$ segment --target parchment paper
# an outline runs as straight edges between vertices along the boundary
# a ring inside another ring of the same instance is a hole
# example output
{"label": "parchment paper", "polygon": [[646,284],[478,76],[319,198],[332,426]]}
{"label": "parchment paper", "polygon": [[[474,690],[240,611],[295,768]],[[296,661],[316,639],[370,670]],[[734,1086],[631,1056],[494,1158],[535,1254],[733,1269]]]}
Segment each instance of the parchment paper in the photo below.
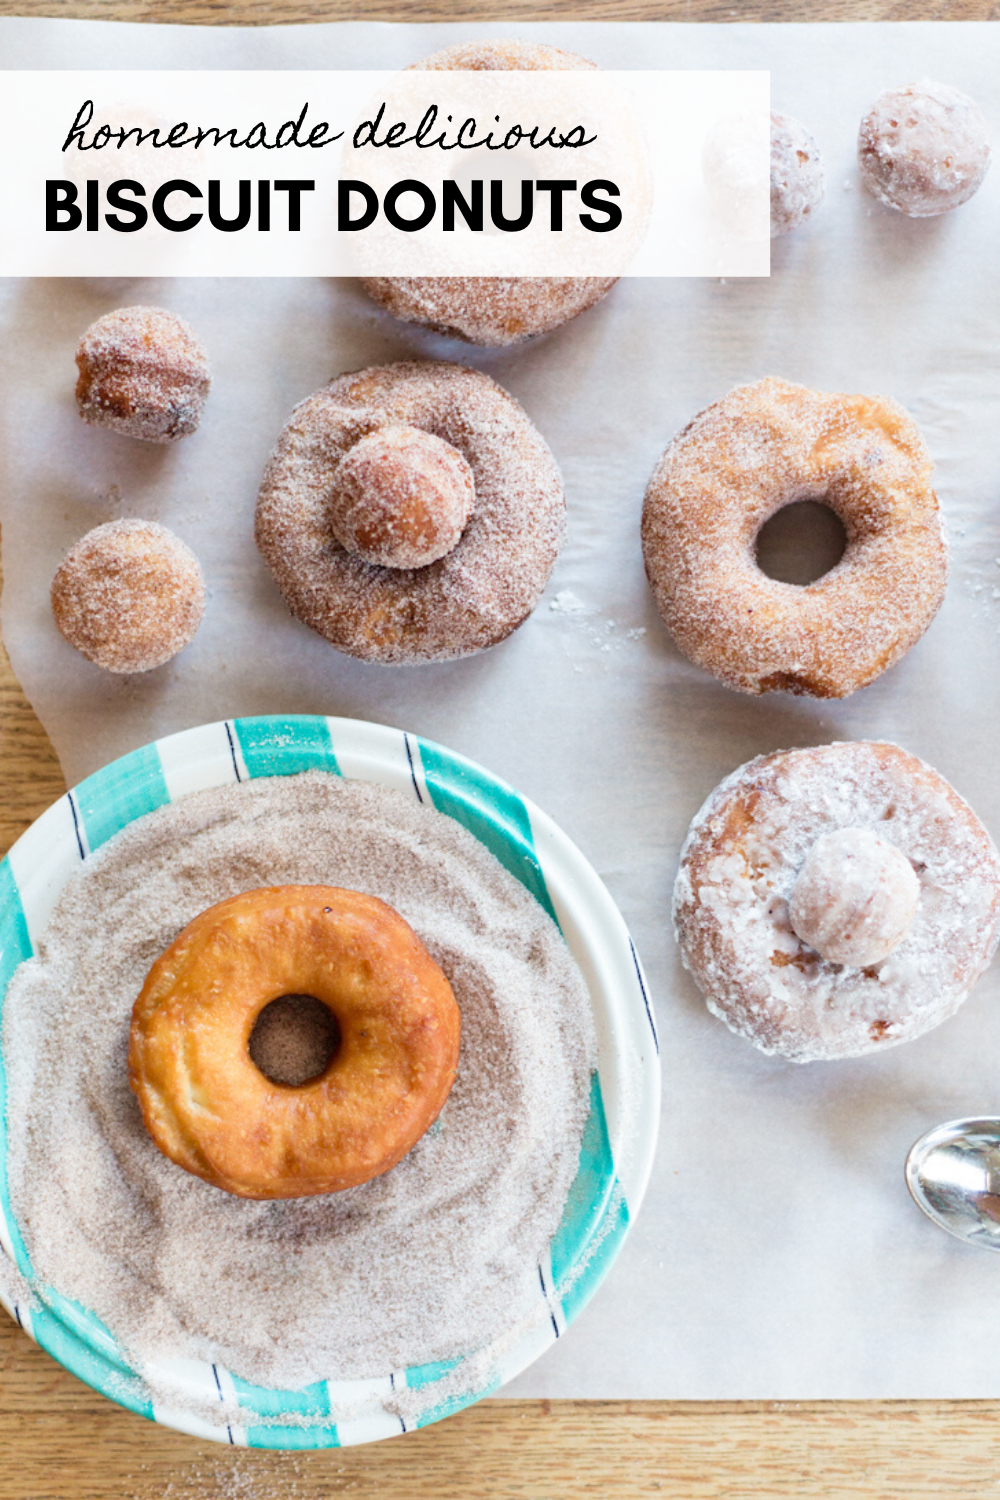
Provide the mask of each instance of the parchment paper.
{"label": "parchment paper", "polygon": [[[891,738],[935,764],[1000,836],[1000,781],[994,760],[1000,704],[1000,166],[974,201],[941,221],[908,222],[861,192],[852,161],[857,120],[882,87],[932,75],[969,91],[1000,130],[1000,29],[989,25],[396,27],[357,25],[236,31],[0,20],[4,66],[295,66],[405,64],[446,43],[477,34],[521,34],[584,52],[609,67],[770,67],[774,104],[805,121],[828,159],[827,200],[809,228],[775,247],[770,282],[624,281],[597,309],[545,339],[511,351],[474,351],[392,321],[349,282],[15,283],[2,289],[3,631],[17,674],[54,741],[70,781],[156,735],[227,715],[295,711],[347,714],[404,726],[479,759],[547,809],[594,862],[625,914],[647,968],[663,1041],[664,1107],[660,1151],[646,1204],[605,1286],[564,1340],[506,1391],[514,1396],[671,1398],[973,1397],[1000,1396],[1000,1262],[948,1239],[919,1215],[903,1188],[902,1161],[910,1142],[934,1121],[1000,1108],[1000,970],[987,975],[957,1017],[923,1039],[868,1060],[801,1067],[762,1057],[710,1017],[679,964],[667,911],[679,844],[704,795],[731,769],[758,752],[840,738]],[[954,556],[947,602],[925,639],[878,683],[839,705],[735,695],[682,660],[659,623],[644,580],[637,530],[644,486],[661,448],[694,413],[737,383],[771,373],[821,388],[892,394],[914,413],[935,455]],[[294,404],[337,372],[415,354],[459,359],[489,372],[522,401],[553,448],[566,477],[570,533],[547,595],[535,615],[508,643],[481,657],[446,666],[385,670],[343,658],[289,616],[251,541],[253,503],[265,458]],[[113,680],[75,655],[53,629],[48,584],[65,550],[89,527],[117,515],[151,517],[172,526],[200,554],[212,591],[200,636],[173,664],[137,680]],[[75,413],[73,352],[82,329],[103,310],[141,300],[179,310],[195,325],[211,352],[216,380],[200,432],[168,451],[83,427]]]}

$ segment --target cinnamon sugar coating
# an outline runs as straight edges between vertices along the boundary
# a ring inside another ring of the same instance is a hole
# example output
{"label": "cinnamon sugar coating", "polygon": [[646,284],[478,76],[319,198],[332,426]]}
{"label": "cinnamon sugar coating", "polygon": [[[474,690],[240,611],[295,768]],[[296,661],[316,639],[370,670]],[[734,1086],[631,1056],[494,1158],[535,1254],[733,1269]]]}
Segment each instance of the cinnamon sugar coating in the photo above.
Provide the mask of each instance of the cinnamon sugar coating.
{"label": "cinnamon sugar coating", "polygon": [[[614,285],[618,277],[363,277],[362,284],[371,297],[394,316],[475,345],[496,347],[516,343],[535,335],[550,332],[595,305]],[[465,43],[442,49],[413,66],[423,70],[517,71],[592,70],[597,65],[575,54],[548,46],[506,39],[494,39]]]}
{"label": "cinnamon sugar coating", "polygon": [[[936,771],[893,744],[858,742],[778,752],[744,764],[715,789],[693,821],[682,854],[674,894],[674,923],[682,957],[714,1014],[764,1052],[780,1054],[798,1062],[857,1056],[917,1037],[954,1014],[993,956],[1000,924],[1000,856],[976,815]],[[795,932],[790,907],[804,866],[818,842],[847,829],[874,834],[907,861],[920,887],[911,922],[883,960],[855,966],[826,959]]]}
{"label": "cinnamon sugar coating", "polygon": [[164,526],[140,520],[120,520],[99,526],[84,536],[70,551],[52,580],[51,601],[55,623],[66,640],[96,665],[115,673],[139,673],[158,667],[178,653],[194,637],[204,612],[205,586],[200,564],[191,549]]}
{"label": "cinnamon sugar coating", "polygon": [[75,357],[79,370],[76,394],[81,417],[90,424],[109,427],[120,433],[152,442],[168,443],[189,435],[197,428],[212,379],[205,350],[191,327],[181,317],[161,309],[137,305],[108,313],[92,324],[83,335]]}
{"label": "cinnamon sugar coating", "polygon": [[[344,375],[298,405],[267,464],[257,504],[255,537],[292,613],[342,651],[366,660],[387,663],[458,658],[480,651],[504,639],[531,613],[544,589],[562,541],[565,507],[561,478],[551,452],[519,404],[488,376],[458,365],[414,360]],[[421,428],[455,449],[471,470],[476,501],[457,545],[437,561],[414,570],[377,566],[342,548],[330,525],[330,503],[340,464],[355,446],[372,434],[401,426]]]}
{"label": "cinnamon sugar coating", "polygon": [[858,139],[858,165],[865,186],[880,202],[911,217],[933,217],[951,210],[970,199],[981,185],[991,161],[990,131],[981,110],[969,96],[947,85],[926,81],[884,91],[861,121]]}
{"label": "cinnamon sugar coating", "polygon": [[425,566],[448,554],[457,545],[472,510],[475,487],[471,469],[458,450],[430,432],[409,426],[384,427],[359,440],[343,457],[337,469],[331,493],[329,515],[332,532],[344,548],[367,561],[386,567],[413,569]]}
{"label": "cinnamon sugar coating", "polygon": [[[932,460],[914,423],[896,402],[882,398],[822,393],[770,378],[737,388],[697,416],[663,453],[648,486],[641,526],[647,574],[661,615],[683,653],[732,688],[756,694],[778,689],[820,698],[840,698],[871,682],[916,643],[942,603],[947,577],[947,551],[937,499],[931,486]],[[840,517],[848,540],[841,562],[816,581],[803,587],[767,578],[756,563],[755,542],[762,525],[783,506],[805,499],[823,501]]]}

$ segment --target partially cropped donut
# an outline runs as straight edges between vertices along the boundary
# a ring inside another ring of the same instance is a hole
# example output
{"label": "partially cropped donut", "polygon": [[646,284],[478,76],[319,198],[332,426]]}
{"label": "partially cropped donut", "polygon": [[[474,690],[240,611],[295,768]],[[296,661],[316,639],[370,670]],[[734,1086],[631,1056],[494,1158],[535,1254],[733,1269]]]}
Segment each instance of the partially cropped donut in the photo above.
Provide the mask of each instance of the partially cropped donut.
{"label": "partially cropped donut", "polygon": [[[931,486],[932,461],[916,425],[898,404],[884,398],[822,393],[771,378],[737,388],[694,418],[662,455],[647,489],[641,530],[646,570],[660,614],[681,650],[694,662],[738,690],[757,694],[778,689],[821,698],[841,698],[871,682],[913,646],[932,621],[943,599],[947,577],[947,552],[937,498]],[[762,525],[782,507],[802,499],[821,500],[841,518],[847,545],[839,564],[804,587],[771,579],[757,566],[755,546]]]}
{"label": "partially cropped donut", "polygon": [[51,588],[51,603],[56,625],[66,640],[96,665],[115,673],[141,673],[159,666],[171,659],[194,637],[202,618],[205,599],[204,578],[197,557],[186,544],[164,526],[140,520],[123,519],[94,528],[71,549],[55,575]]}
{"label": "partially cropped donut", "polygon": [[991,160],[990,130],[980,108],[964,93],[947,85],[927,81],[891,89],[881,94],[861,121],[858,139],[858,165],[865,186],[882,203],[911,217],[933,217],[949,211],[970,199],[982,184]]}
{"label": "partially cropped donut", "polygon": [[[129,1074],[148,1129],[159,1149],[176,1164],[231,1194],[256,1199],[292,1198],[328,1193],[359,1185],[390,1169],[414,1146],[442,1109],[456,1075],[460,1041],[460,1013],[447,978],[401,915],[374,897],[332,887],[295,886],[253,890],[224,901],[197,916],[152,967],[134,1006],[129,1045]],[[276,1083],[256,1066],[249,1047],[260,1012],[285,995],[310,995],[333,1012],[340,1040],[323,1073],[299,1085]]]}
{"label": "partially cropped donut", "polygon": [[295,410],[268,462],[257,503],[255,540],[291,611],[340,650],[366,660],[388,663],[450,659],[480,651],[504,639],[532,612],[546,584],[562,539],[565,506],[560,473],[548,448],[517,401],[484,374],[452,364],[416,360],[341,376]]}
{"label": "partially cropped donut", "polygon": [[772,112],[770,142],[770,233],[772,239],[783,236],[801,225],[812,216],[822,199],[825,191],[825,173],[821,155],[814,139],[799,121],[788,115]]}
{"label": "partially cropped donut", "polygon": [[[503,346],[551,331],[595,305],[614,285],[617,277],[364,277],[361,282],[371,297],[393,315],[476,345]],[[461,43],[432,54],[414,66],[431,71],[556,70],[592,70],[597,65],[575,54],[547,46],[505,39]]]}
{"label": "partially cropped donut", "polygon": [[744,764],[715,789],[693,821],[683,850],[674,893],[674,922],[682,957],[714,1014],[760,1049],[800,1062],[857,1056],[917,1037],[955,1013],[995,952],[1000,919],[1000,855],[976,815],[940,775],[915,757],[891,744],[859,742],[779,752]]}
{"label": "partially cropped donut", "polygon": [[209,390],[211,377],[206,351],[187,321],[174,314],[154,307],[134,306],[107,313],[90,326],[82,336],[76,357],[79,374],[76,393],[80,414],[86,422],[151,442],[170,443],[196,431]]}

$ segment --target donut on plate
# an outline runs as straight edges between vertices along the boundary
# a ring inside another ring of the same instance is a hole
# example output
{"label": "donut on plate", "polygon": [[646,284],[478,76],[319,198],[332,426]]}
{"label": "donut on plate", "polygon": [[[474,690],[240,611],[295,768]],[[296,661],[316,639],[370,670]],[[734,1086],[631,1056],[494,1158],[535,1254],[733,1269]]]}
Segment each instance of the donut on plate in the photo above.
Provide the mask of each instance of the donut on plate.
{"label": "donut on plate", "polygon": [[[618,277],[400,277],[361,277],[368,295],[395,316],[476,345],[497,346],[512,344],[535,335],[550,332],[596,304],[614,285]],[[547,46],[505,39],[461,43],[432,54],[414,66],[431,71],[556,70],[593,70],[597,65],[575,54]]]}
{"label": "donut on plate", "polygon": [[[292,1198],[328,1193],[358,1185],[389,1170],[412,1148],[439,1114],[455,1079],[460,1043],[460,1012],[446,977],[401,915],[374,897],[330,887],[296,886],[252,890],[214,905],[194,919],[153,966],[133,1007],[128,1070],[147,1128],[160,1150],[178,1165],[231,1194],[254,1199]],[[296,1086],[274,1082],[257,1067],[248,1049],[256,1020],[272,1001],[290,995],[311,995],[334,1013],[340,1043],[322,1074]]]}
{"label": "donut on plate", "polygon": [[[937,498],[931,486],[933,462],[918,429],[900,405],[884,398],[821,393],[771,377],[736,389],[695,417],[664,452],[650,480],[643,509],[642,542],[647,574],[659,612],[682,652],[734,689],[756,694],[779,689],[820,698],[842,698],[874,680],[915,644],[941,606],[947,579],[947,549]],[[838,565],[804,587],[767,578],[756,562],[755,544],[762,525],[782,507],[801,500],[822,501],[843,522],[847,545]]]}
{"label": "donut on plate", "polygon": [[386,663],[444,660],[476,653],[503,640],[532,612],[545,587],[562,540],[565,506],[560,473],[551,452],[519,404],[485,374],[447,363],[415,360],[344,375],[303,402],[293,413],[268,463],[257,502],[255,539],[292,613],[342,651],[365,660]]}
{"label": "donut on plate", "polygon": [[995,952],[1000,919],[1000,855],[979,819],[944,779],[924,763],[891,743],[858,742],[778,752],[744,764],[716,788],[694,819],[682,852],[674,893],[674,923],[683,961],[703,993],[710,1011],[761,1050],[800,1062],[857,1056],[918,1037],[955,1013]]}

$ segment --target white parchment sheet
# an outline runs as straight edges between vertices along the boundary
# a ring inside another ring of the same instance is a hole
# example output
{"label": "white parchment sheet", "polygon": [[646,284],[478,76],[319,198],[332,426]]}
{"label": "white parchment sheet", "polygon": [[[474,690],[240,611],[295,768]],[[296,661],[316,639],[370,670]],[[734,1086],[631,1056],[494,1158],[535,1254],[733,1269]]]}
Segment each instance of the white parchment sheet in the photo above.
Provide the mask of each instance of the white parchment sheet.
{"label": "white parchment sheet", "polygon": [[[0,405],[2,417],[3,632],[15,668],[73,780],[152,737],[226,715],[300,711],[352,715],[406,727],[479,759],[549,811],[596,865],[627,918],[648,971],[663,1043],[664,1105],[659,1154],[646,1204],[606,1285],[566,1338],[507,1390],[511,1396],[708,1398],[1000,1396],[1000,1260],[950,1241],[912,1207],[901,1178],[905,1149],[927,1125],[957,1115],[1000,1110],[1000,967],[985,977],[957,1017],[921,1040],[865,1061],[799,1066],[762,1057],[710,1017],[679,963],[667,915],[679,844],[704,795],[731,769],[758,752],[840,738],[892,738],[938,767],[1000,836],[1000,165],[973,201],[941,221],[909,221],[882,208],[860,190],[852,158],[858,119],[882,87],[931,76],[963,88],[981,103],[1000,138],[1000,26],[352,26],[235,30],[1,20],[4,66],[401,66],[452,40],[507,31],[581,51],[608,67],[770,67],[774,105],[805,121],[828,159],[828,197],[808,229],[775,246],[770,281],[623,281],[599,307],[545,339],[508,351],[476,351],[393,321],[348,281],[18,282],[3,288]],[[839,705],[735,695],[682,660],[659,623],[644,580],[638,533],[642,494],[657,455],[686,420],[733,385],[768,373],[825,389],[892,394],[911,410],[931,445],[953,549],[953,571],[944,610],[911,655],[871,687]],[[295,403],[340,371],[420,355],[462,360],[488,372],[519,397],[551,445],[566,477],[570,531],[548,592],[532,619],[499,649],[457,664],[388,670],[346,659],[289,616],[252,543],[252,508],[265,458]],[[118,515],[154,518],[174,528],[201,556],[211,596],[197,641],[169,666],[132,681],[102,675],[60,640],[48,609],[49,580],[65,551],[88,528]],[[84,327],[103,311],[142,300],[180,311],[210,349],[216,379],[201,430],[173,448],[151,447],[83,426],[75,412],[73,351]]]}

